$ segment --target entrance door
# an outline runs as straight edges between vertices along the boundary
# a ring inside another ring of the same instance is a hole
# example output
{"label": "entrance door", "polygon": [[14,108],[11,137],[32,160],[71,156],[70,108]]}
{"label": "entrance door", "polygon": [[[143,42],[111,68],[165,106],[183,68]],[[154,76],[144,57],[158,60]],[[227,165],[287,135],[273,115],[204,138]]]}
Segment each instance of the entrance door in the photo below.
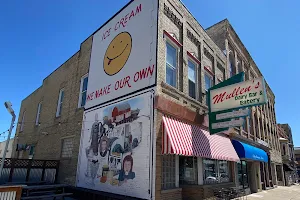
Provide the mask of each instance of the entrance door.
{"label": "entrance door", "polygon": [[260,163],[260,166],[261,180],[262,189],[265,190],[266,189],[265,180],[265,174],[264,165],[261,161]]}
{"label": "entrance door", "polygon": [[268,163],[264,163],[264,169],[265,181],[265,185],[266,189],[265,187],[266,190],[268,186],[269,188],[269,184],[268,171]]}
{"label": "entrance door", "polygon": [[271,167],[271,163],[269,158],[268,162],[268,166],[269,178],[268,182],[269,180],[268,184],[269,182],[269,187],[273,187],[272,174]]}
{"label": "entrance door", "polygon": [[249,176],[248,169],[248,163],[245,161],[241,161],[237,163],[238,167],[238,176],[239,184],[241,187],[242,185],[244,189],[249,187],[249,178],[248,174]]}

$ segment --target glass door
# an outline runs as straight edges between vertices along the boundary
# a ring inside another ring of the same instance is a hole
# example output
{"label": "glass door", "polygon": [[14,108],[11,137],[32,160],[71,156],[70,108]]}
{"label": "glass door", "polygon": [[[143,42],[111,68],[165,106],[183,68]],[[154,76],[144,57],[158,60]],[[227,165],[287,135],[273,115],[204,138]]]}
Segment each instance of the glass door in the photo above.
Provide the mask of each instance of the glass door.
{"label": "glass door", "polygon": [[239,184],[244,187],[242,188],[247,188],[249,187],[248,174],[247,172],[248,170],[247,162],[245,161],[241,161],[239,162],[238,163],[238,176]]}

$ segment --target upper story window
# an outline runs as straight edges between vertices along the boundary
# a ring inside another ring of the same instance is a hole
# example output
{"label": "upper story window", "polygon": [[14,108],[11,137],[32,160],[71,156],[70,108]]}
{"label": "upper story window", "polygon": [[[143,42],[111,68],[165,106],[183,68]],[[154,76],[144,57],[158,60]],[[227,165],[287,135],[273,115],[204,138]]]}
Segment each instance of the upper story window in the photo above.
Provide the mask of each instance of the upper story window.
{"label": "upper story window", "polygon": [[[237,69],[236,67],[237,71],[238,72],[241,73],[239,72],[244,72],[242,61],[242,60],[238,58],[237,63]],[[245,79],[245,76],[244,77]]]}
{"label": "upper story window", "polygon": [[253,80],[255,77],[255,76],[250,70],[250,73],[249,80]]}
{"label": "upper story window", "polygon": [[251,111],[249,118],[249,122],[248,120],[249,124],[248,122],[248,128],[251,135],[254,135],[253,129],[252,125],[253,126],[252,122],[253,123],[252,111],[250,108],[250,113]]}
{"label": "upper story window", "polygon": [[37,113],[36,118],[35,125],[39,125],[40,114],[41,112],[42,103],[41,101],[38,105],[37,109]]}
{"label": "upper story window", "polygon": [[208,89],[212,87],[213,85],[213,77],[207,73],[205,73],[205,90],[208,91]]}
{"label": "upper story window", "polygon": [[21,125],[20,128],[20,132],[24,130],[25,117],[26,111],[24,111],[22,117]]}
{"label": "upper story window", "polygon": [[245,118],[244,121],[242,128],[245,132],[248,132],[247,127],[247,120],[246,119],[248,118]]}
{"label": "upper story window", "polygon": [[284,155],[288,154],[286,152],[285,144],[283,144],[282,147],[283,151],[283,155]]}
{"label": "upper story window", "polygon": [[84,75],[81,79],[80,89],[79,98],[78,107],[81,108],[79,107],[84,107],[86,102],[87,91],[88,81],[88,74]]}
{"label": "upper story window", "polygon": [[[212,87],[213,85],[213,77],[207,73],[205,72],[204,76],[205,80],[205,89],[207,93],[208,89]],[[208,95],[206,95],[206,105],[208,105],[209,99],[208,100]]]}
{"label": "upper story window", "polygon": [[59,117],[61,115],[62,107],[64,96],[64,89],[61,89],[59,93],[58,104],[57,103],[56,117]]}
{"label": "upper story window", "polygon": [[229,55],[229,73],[230,77],[234,76],[236,73],[236,65],[235,61],[234,52],[230,50],[231,53]]}
{"label": "upper story window", "polygon": [[235,69],[234,71],[235,68],[234,63],[230,60],[229,62],[230,66],[229,67],[229,71],[230,77],[234,76],[235,74]]}
{"label": "upper story window", "polygon": [[189,96],[193,98],[196,98],[196,64],[190,60],[188,60],[188,82],[189,92]]}
{"label": "upper story window", "polygon": [[172,85],[170,86],[176,87],[177,85],[177,49],[172,45],[168,42],[166,42],[166,80],[167,84]]}

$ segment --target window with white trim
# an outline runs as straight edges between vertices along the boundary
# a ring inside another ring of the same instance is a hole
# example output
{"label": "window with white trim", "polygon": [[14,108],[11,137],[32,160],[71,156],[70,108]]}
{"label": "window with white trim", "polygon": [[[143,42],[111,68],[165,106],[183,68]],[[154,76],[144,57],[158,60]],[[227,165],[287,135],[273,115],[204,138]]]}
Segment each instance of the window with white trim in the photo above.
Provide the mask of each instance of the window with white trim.
{"label": "window with white trim", "polygon": [[174,87],[177,87],[177,48],[176,48],[168,42],[166,42],[166,83]]}
{"label": "window with white trim", "polygon": [[61,157],[64,158],[70,158],[72,157],[73,147],[73,136],[72,138],[68,138],[62,139],[62,144]]}
{"label": "window with white trim", "polygon": [[189,92],[189,96],[195,99],[196,97],[196,66],[197,66],[193,61],[189,60],[188,61],[188,82]]}
{"label": "window with white trim", "polygon": [[161,186],[163,191],[164,190],[169,189],[176,188],[176,164],[175,155],[162,155],[162,175],[161,182],[162,180]]}
{"label": "window with white trim", "polygon": [[250,135],[253,135],[254,137],[253,123],[252,110],[250,107],[250,114],[248,118],[249,119],[248,123],[249,121],[248,126],[248,127]]}
{"label": "window with white trim", "polygon": [[24,130],[25,117],[26,111],[24,111],[22,117],[22,119],[20,127],[20,132]]}
{"label": "window with white trim", "polygon": [[230,77],[234,76],[236,73],[236,68],[235,59],[233,55],[231,53],[229,56],[229,73]]}
{"label": "window with white trim", "polygon": [[[238,72],[244,72],[244,70],[242,66],[242,63],[239,59],[237,62],[237,68]],[[245,80],[245,75],[244,78]]]}
{"label": "window with white trim", "polygon": [[39,120],[41,111],[42,103],[41,101],[38,105],[37,109],[37,113],[35,123],[35,125],[39,125]]}
{"label": "window with white trim", "polygon": [[[207,73],[205,71],[204,75],[205,83],[205,91],[207,92],[209,88],[211,88],[213,85],[213,77]],[[208,100],[208,95],[206,95],[206,105],[208,105],[209,99]]]}
{"label": "window with white trim", "polygon": [[59,117],[61,115],[62,107],[64,96],[64,89],[61,89],[59,93],[58,104],[57,103],[56,117]]}
{"label": "window with white trim", "polygon": [[[248,132],[248,129],[247,131],[248,124],[247,126],[248,120],[247,122],[248,117],[245,117],[244,120],[244,122],[242,126],[242,130],[246,132]],[[239,118],[242,119],[244,118]],[[241,110],[241,109],[240,108],[240,110]]]}
{"label": "window with white trim", "polygon": [[80,108],[85,106],[87,93],[88,79],[88,74],[84,75],[81,79],[80,89],[79,98],[78,107]]}

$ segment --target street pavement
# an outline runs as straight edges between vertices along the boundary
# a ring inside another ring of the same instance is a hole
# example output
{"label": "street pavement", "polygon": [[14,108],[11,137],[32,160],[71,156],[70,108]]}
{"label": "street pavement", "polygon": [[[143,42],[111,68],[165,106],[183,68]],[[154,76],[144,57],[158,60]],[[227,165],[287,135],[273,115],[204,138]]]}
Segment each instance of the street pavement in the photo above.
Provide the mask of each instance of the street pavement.
{"label": "street pavement", "polygon": [[[294,186],[287,187],[279,186],[276,188],[252,194],[247,196],[247,200],[300,200],[300,186],[298,185],[292,185]],[[246,199],[245,197],[244,199]]]}

